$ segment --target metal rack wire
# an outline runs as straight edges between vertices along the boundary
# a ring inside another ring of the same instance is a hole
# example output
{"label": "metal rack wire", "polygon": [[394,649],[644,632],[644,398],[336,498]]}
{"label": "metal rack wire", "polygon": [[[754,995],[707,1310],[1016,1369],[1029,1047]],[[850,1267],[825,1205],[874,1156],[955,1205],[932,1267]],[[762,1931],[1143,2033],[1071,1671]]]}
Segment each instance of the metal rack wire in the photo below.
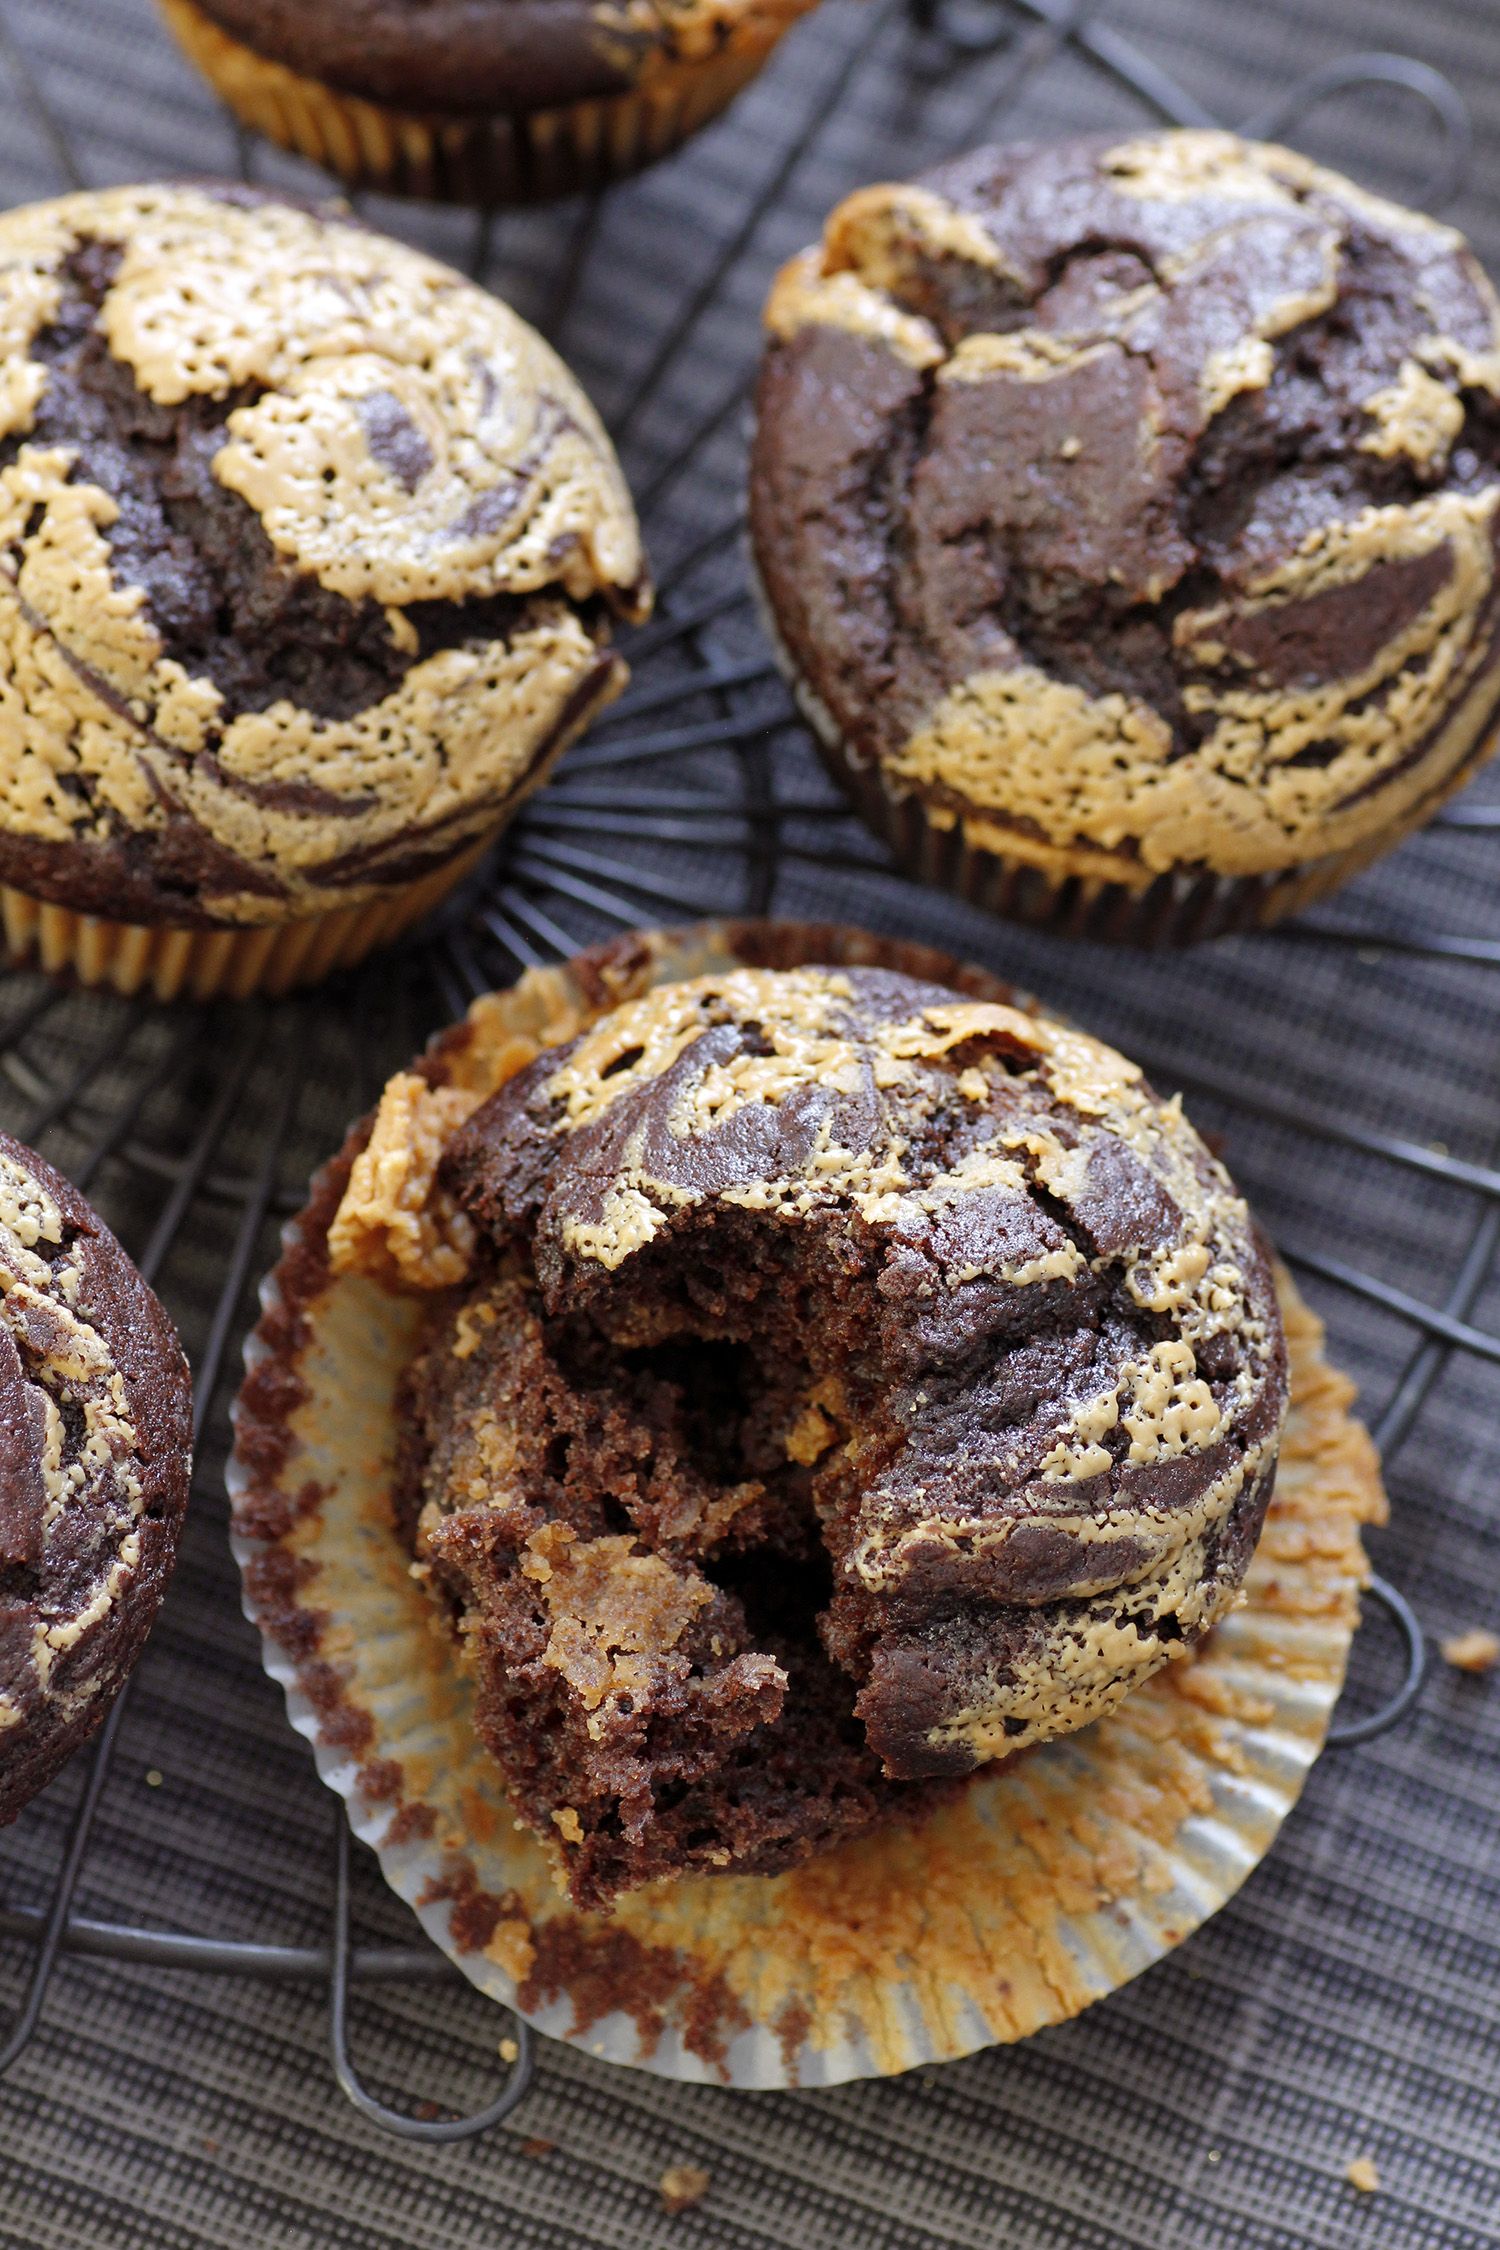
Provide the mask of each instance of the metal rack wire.
{"label": "metal rack wire", "polygon": [[[85,1192],[112,1190],[123,1216],[119,1227],[147,1278],[157,1280],[206,1219],[220,1250],[214,1307],[195,1350],[196,1436],[221,1425],[250,1283],[267,1258],[269,1228],[300,1203],[302,1176],[290,1164],[310,1086],[335,1082],[346,1110],[474,994],[624,926],[715,912],[774,912],[789,872],[852,879],[899,898],[899,879],[824,781],[755,626],[739,552],[742,521],[733,511],[679,547],[661,578],[658,617],[629,644],[634,686],[514,828],[496,861],[419,942],[322,994],[275,1008],[156,1010],[11,974],[0,1029],[0,1094],[9,1130],[47,1149]],[[34,2035],[62,1955],[270,1979],[323,1979],[329,1989],[331,2057],[340,2085],[366,2117],[404,2138],[447,2142],[485,2130],[521,2100],[533,2066],[528,2027],[514,2024],[515,2056],[498,2096],[472,2116],[393,2109],[365,2088],[350,2052],[349,1999],[356,1982],[440,1979],[452,1972],[430,1945],[357,1947],[350,1935],[351,1846],[342,1806],[334,1806],[329,1937],[322,1945],[248,1943],[79,1915],[74,1906],[129,1698],[120,1697],[86,1760],[82,1789],[56,1865],[35,1868],[36,1897],[0,1910],[0,1934],[32,1948],[28,1982],[0,2056],[5,2071]],[[1500,1259],[1500,1144],[1481,1162],[1278,1093],[1259,1092],[1145,1053],[1140,1059],[1213,1113],[1248,1117],[1390,1167],[1476,1208],[1474,1228],[1440,1304],[1310,1245],[1282,1242],[1293,1266],[1395,1320],[1410,1340],[1373,1430],[1388,1459],[1414,1428],[1452,1354],[1500,1366],[1500,1340],[1472,1317]],[[1090,0],[987,0],[978,18],[933,0],[911,0],[911,70],[939,79],[979,55],[1003,55],[1001,87],[969,137],[996,130],[1033,76],[1066,49],[1106,75],[1155,120],[1213,122],[1158,64],[1098,19]],[[625,457],[681,354],[693,349],[738,262],[781,203],[798,167],[897,12],[897,0],[874,7],[713,261],[669,318],[613,424]],[[1455,89],[1424,65],[1384,54],[1354,56],[1301,80],[1247,126],[1285,134],[1328,97],[1394,85],[1430,111],[1438,145],[1424,200],[1436,206],[1457,188],[1468,154],[1468,120]],[[1296,948],[1393,953],[1461,965],[1476,977],[1500,963],[1500,937],[1365,921],[1343,907],[1257,939],[1287,962]],[[672,496],[745,405],[754,334],[710,407],[668,448],[638,493],[649,535]],[[1425,1662],[1423,1631],[1401,1593],[1378,1578],[1373,1590],[1400,1636],[1399,1680],[1380,1706],[1337,1723],[1330,1744],[1361,1744],[1399,1721],[1420,1694]],[[41,126],[64,184],[83,179],[68,132],[0,11],[0,56]],[[597,199],[583,211],[558,272],[544,326],[559,334],[584,284],[601,213]],[[1460,803],[1440,817],[1443,829],[1479,844],[1500,824],[1500,805]],[[497,218],[475,214],[469,263],[481,279],[494,270]],[[241,136],[242,169],[254,177],[261,153]]]}

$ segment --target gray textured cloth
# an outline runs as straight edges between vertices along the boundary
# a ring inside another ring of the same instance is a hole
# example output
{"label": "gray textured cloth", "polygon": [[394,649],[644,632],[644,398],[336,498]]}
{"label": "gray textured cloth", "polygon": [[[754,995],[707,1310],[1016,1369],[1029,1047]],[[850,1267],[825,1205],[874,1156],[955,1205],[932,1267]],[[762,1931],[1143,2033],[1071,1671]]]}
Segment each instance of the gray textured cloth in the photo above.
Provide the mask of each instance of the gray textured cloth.
{"label": "gray textured cloth", "polygon": [[[948,2244],[995,2250],[1278,2250],[1307,2245],[1416,2250],[1500,2243],[1500,1686],[1437,1666],[1414,1718],[1369,1748],[1326,1757],[1276,1847],[1236,1900],[1175,1956],[1070,2026],[960,2064],[821,2095],[753,2096],[671,2086],[548,2044],[534,2091],[505,2128],[435,2154],[395,2143],[356,2117],[331,2080],[319,1990],[68,1959],[33,2045],[0,2090],[0,2242],[32,2250],[351,2245],[363,2250],[925,2249]],[[1497,941],[1497,836],[1446,828],[1414,841],[1315,919],[1372,933],[1358,950],[1298,931],[1151,962],[1008,930],[889,878],[847,821],[797,816],[778,870],[687,822],[683,840],[650,839],[613,811],[595,835],[540,807],[515,848],[529,898],[578,938],[611,927],[600,886],[645,920],[758,902],[947,943],[1027,983],[1175,1081],[1207,1077],[1228,1092],[1193,1099],[1285,1247],[1343,1261],[1438,1305],[1479,1236],[1484,1200],[1471,1189],[1249,1112],[1245,1097],[1483,1163],[1496,1154],[1495,968],[1401,953],[1378,939],[1441,932]],[[654,551],[667,566],[735,512],[743,454],[741,394],[768,275],[857,181],[908,170],[983,137],[1140,123],[1142,105],[1077,48],[1050,52],[1035,22],[941,80],[925,77],[897,17],[851,0],[826,0],[725,123],[604,206],[558,340],[607,413],[623,408],[679,313],[703,292],[702,316],[630,429],[626,463],[640,493],[714,407],[722,424],[648,515]],[[332,1810],[240,1618],[220,1478],[233,1355],[218,1391],[179,1575],[137,1680],[79,1896],[83,1913],[231,1937],[316,1944],[327,1932]],[[262,1038],[162,1270],[162,1291],[200,1353],[260,1168],[288,1205],[349,1114],[439,1018],[431,983],[417,970],[365,981],[354,999],[222,1015],[171,1070],[172,1024],[74,997],[0,1057],[0,1120],[23,1134],[92,1054],[101,1066],[42,1145],[76,1172],[123,1101],[148,1088],[127,1159],[105,1163],[93,1192],[137,1250],[147,1242],[222,1087]],[[14,0],[2,10],[0,195],[20,200],[67,184],[24,73],[43,91],[88,182],[234,167],[234,136],[141,0]],[[1452,211],[1500,272],[1500,32],[1489,0],[1355,0],[1314,12],[1295,0],[1118,0],[1095,19],[1172,69],[1197,100],[1228,121],[1257,111],[1301,74],[1353,49],[1408,49],[1462,83],[1479,133],[1472,190]],[[1395,1521],[1373,1545],[1435,1635],[1500,1620],[1494,1455],[1500,1385],[1494,1365],[1455,1353],[1389,1459]],[[491,2092],[505,2020],[457,1980],[362,1991],[355,2010],[360,2063],[377,2090],[474,2108]],[[830,801],[795,729],[751,740],[747,770],[712,748],[613,772],[585,762],[654,726],[706,728],[725,708],[708,697],[604,729],[566,786],[686,788],[735,804],[742,785]],[[1410,99],[1368,94],[1322,110],[1295,137],[1376,187],[1419,197],[1434,143]],[[531,317],[551,321],[583,216],[575,209],[502,221],[485,275]],[[1377,1420],[1413,1365],[1413,1329],[1352,1292],[1311,1285]],[[0,1838],[0,1897],[41,1899],[83,1774],[76,1768]],[[372,216],[460,261],[475,248],[473,218],[371,204]],[[356,1894],[360,1936],[406,1942],[414,1926],[361,1855]],[[1391,1679],[1395,1643],[1377,1619],[1359,1636],[1351,1701],[1368,1707]],[[664,2217],[655,2183],[681,2161],[713,2174],[698,2208]],[[732,584],[742,565],[729,541],[683,583],[686,600]],[[717,650],[752,667],[754,623],[732,611],[712,628]],[[637,693],[671,682],[686,659],[667,650],[641,663]],[[729,699],[738,714],[782,708],[775,685],[750,682]],[[0,1945],[0,2004],[20,1992],[26,1953]],[[1344,2178],[1356,2155],[1374,2158],[1382,2186],[1362,2196]],[[1489,1281],[1471,1317],[1500,1330],[1500,1289]],[[718,262],[763,190],[767,206],[722,272]],[[277,1110],[287,1086],[302,1089],[278,1160]],[[41,989],[8,976],[0,1022]],[[261,154],[260,177],[308,183],[300,168]],[[270,1227],[260,1229],[248,1271],[269,1262]]]}

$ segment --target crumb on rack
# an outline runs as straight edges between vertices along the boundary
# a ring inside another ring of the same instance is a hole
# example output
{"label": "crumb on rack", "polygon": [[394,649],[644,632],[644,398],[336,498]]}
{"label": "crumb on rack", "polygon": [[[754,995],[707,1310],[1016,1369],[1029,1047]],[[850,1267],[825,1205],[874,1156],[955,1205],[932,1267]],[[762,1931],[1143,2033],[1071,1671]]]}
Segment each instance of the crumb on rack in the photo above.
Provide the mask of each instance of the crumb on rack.
{"label": "crumb on rack", "polygon": [[555,2141],[539,2135],[533,2135],[525,2138],[521,2143],[521,2152],[525,2157],[538,2159],[548,2156],[555,2152],[558,2145]]}
{"label": "crumb on rack", "polygon": [[705,2168],[689,2164],[679,2164],[668,2167],[662,2174],[658,2184],[663,2209],[670,2215],[675,2215],[695,2206],[703,2200],[711,2183],[711,2173]]}
{"label": "crumb on rack", "polygon": [[1441,1642],[1441,1656],[1449,1666],[1473,1674],[1484,1674],[1500,1664],[1500,1636],[1483,1628],[1472,1628]]}
{"label": "crumb on rack", "polygon": [[508,2036],[499,2039],[497,2050],[501,2059],[508,2065],[514,2065],[519,2059],[519,2045],[515,2039]]}
{"label": "crumb on rack", "polygon": [[1380,2176],[1374,2160],[1367,2156],[1358,2156],[1348,2164],[1345,2175],[1349,2184],[1362,2194],[1376,2193],[1380,2186]]}

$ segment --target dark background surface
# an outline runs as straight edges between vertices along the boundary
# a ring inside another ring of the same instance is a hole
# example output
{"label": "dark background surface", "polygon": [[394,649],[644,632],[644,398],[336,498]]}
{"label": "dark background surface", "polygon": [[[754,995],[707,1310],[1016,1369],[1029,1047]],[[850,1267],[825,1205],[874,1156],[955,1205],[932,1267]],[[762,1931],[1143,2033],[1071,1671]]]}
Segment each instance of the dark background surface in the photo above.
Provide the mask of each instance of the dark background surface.
{"label": "dark background surface", "polygon": [[[41,2250],[352,2245],[361,2250],[932,2250],[1114,2250],[1420,2250],[1500,2243],[1500,1686],[1436,1667],[1413,1718],[1368,1748],[1325,1757],[1274,1851],[1231,1905],[1169,1960],[1072,2025],[959,2064],[823,2094],[753,2096],[669,2085],[548,2043],[533,2091],[506,2127],[446,2152],[400,2146],[357,2118],[331,2081],[320,1991],[70,1959],[59,1971],[38,2037],[0,2090],[0,2243]],[[629,707],[576,756],[518,836],[490,908],[521,950],[707,906],[841,916],[953,946],[1015,977],[1182,1084],[1286,1249],[1442,1306],[1467,1255],[1488,1267],[1490,1195],[1453,1174],[1496,1158],[1500,833],[1450,824],[1415,840],[1300,930],[1151,962],[1006,929],[888,877],[852,825],[819,811],[744,827],[744,802],[829,802],[743,606],[724,608],[707,643],[648,639]],[[745,384],[769,273],[860,180],[909,171],[984,138],[1142,125],[1150,113],[1090,55],[994,0],[1005,43],[934,78],[894,8],[825,0],[727,120],[602,207],[512,217],[481,239],[472,216],[372,203],[370,216],[483,274],[552,335],[616,424],[658,565],[690,608],[736,592],[743,567],[732,536],[682,565],[738,508]],[[352,1112],[474,982],[515,972],[478,924],[422,957],[315,1001],[190,1024],[75,996],[19,1039],[0,1029],[0,1119],[76,1174],[129,1100],[143,1100],[125,1156],[104,1163],[90,1190],[139,1254],[198,1154],[204,1176],[163,1231],[162,1290],[202,1366],[236,1247],[254,1276],[275,1242],[255,1195],[285,1208]],[[134,1688],[79,1895],[84,1913],[229,1937],[317,1944],[326,1935],[332,1810],[240,1616],[221,1491],[226,1381],[217,1387],[180,1572]],[[0,196],[8,202],[87,183],[237,168],[236,138],[139,0],[11,0],[0,9]],[[1307,1285],[1387,1438],[1394,1522],[1372,1545],[1435,1636],[1499,1619],[1496,1362],[1474,1351],[1426,1352],[1412,1321],[1303,1267]],[[1489,2],[1116,0],[1093,15],[1226,122],[1254,116],[1307,74],[1354,50],[1398,49],[1449,73],[1468,98],[1477,140],[1469,187],[1448,209],[1500,275],[1500,22]],[[355,2042],[374,2086],[471,2108],[490,2094],[506,2019],[456,1981],[361,1993]],[[1429,117],[1407,95],[1367,90],[1326,104],[1286,136],[1376,188],[1421,200],[1438,150]],[[44,1898],[81,1765],[0,1836],[0,1901]],[[415,1927],[361,1858],[356,1895],[360,1936],[404,1943]],[[1373,1704],[1393,1676],[1395,1644],[1377,1618],[1359,1636],[1351,1705]],[[702,2205],[665,2218],[655,2182],[679,2161],[712,2171]],[[653,830],[646,791],[671,787],[692,800],[673,836]],[[0,2008],[20,1993],[27,1951],[0,1944]],[[0,983],[0,1027],[41,995],[37,978]],[[1500,1286],[1483,1278],[1468,1316],[1500,1330]],[[1343,2176],[1357,2154],[1375,2158],[1382,2189],[1361,2197]],[[693,691],[705,665],[749,675],[721,697]],[[1405,1163],[1348,1143],[1383,1134],[1411,1144]],[[310,175],[261,152],[256,175],[306,185]],[[252,1305],[231,1287],[228,1369]],[[1463,803],[1500,806],[1500,785],[1483,776]],[[677,755],[655,754],[661,728],[690,737]],[[1469,941],[1473,960],[1434,953],[1434,939]],[[734,737],[744,760],[691,738]]]}

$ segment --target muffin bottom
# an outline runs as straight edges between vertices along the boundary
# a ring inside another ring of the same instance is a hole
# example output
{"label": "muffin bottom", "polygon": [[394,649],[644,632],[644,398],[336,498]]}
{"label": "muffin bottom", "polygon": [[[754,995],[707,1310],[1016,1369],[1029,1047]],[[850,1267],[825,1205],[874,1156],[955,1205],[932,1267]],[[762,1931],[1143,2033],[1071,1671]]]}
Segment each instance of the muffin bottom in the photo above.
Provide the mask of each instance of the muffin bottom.
{"label": "muffin bottom", "polygon": [[405,933],[471,871],[495,839],[488,834],[455,859],[424,876],[376,898],[288,922],[242,929],[135,924],[77,912],[0,884],[0,925],[8,958],[14,966],[32,959],[49,974],[71,974],[83,985],[107,987],[129,998],[149,991],[157,1000],[274,997],[352,966]]}
{"label": "muffin bottom", "polygon": [[791,23],[812,0],[768,0],[747,18],[729,47],[708,57],[669,63],[653,81],[613,95],[524,113],[464,116],[405,111],[338,91],[235,40],[190,0],[159,0],[161,11],[176,40],[241,122],[357,188],[443,201],[506,205],[541,202],[604,186],[666,156],[722,110],[762,66]]}
{"label": "muffin bottom", "polygon": [[1427,822],[1500,747],[1500,729],[1491,728],[1465,759],[1390,827],[1350,849],[1258,876],[1229,876],[1206,869],[1174,869],[1133,886],[1086,870],[1056,872],[1027,858],[1020,846],[1007,852],[972,840],[961,816],[937,817],[915,792],[899,789],[880,771],[854,762],[829,714],[778,650],[779,659],[828,772],[868,827],[891,848],[903,872],[997,915],[1079,938],[1157,949],[1175,948],[1258,928],[1268,928],[1337,890]]}

